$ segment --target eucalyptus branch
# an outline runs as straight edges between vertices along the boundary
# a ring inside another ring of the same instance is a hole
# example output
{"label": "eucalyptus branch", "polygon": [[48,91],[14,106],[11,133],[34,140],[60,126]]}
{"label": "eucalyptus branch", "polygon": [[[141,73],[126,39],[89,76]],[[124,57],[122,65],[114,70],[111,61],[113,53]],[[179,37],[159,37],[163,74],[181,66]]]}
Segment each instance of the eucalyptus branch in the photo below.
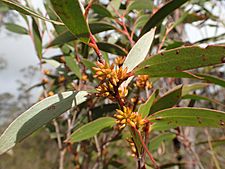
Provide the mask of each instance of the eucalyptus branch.
{"label": "eucalyptus branch", "polygon": [[154,158],[150,152],[149,151],[142,137],[140,132],[136,127],[132,127],[133,130],[137,133],[142,145],[144,149],[148,155],[153,164],[153,167],[154,165],[155,169],[159,169],[158,165],[157,165],[155,160],[154,159]]}

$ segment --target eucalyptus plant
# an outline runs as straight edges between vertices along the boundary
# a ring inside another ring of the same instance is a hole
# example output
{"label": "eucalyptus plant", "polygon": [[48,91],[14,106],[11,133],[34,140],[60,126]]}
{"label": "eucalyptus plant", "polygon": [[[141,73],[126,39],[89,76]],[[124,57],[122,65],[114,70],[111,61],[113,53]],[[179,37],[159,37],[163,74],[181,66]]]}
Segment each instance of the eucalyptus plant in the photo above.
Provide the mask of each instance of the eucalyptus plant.
{"label": "eucalyptus plant", "polygon": [[[183,166],[195,168],[208,168],[202,164],[200,155],[196,154],[193,149],[195,142],[191,142],[186,136],[184,131],[190,127],[196,127],[203,131],[209,128],[221,128],[217,131],[222,131],[220,137],[224,137],[225,120],[224,103],[224,97],[219,100],[198,94],[199,90],[211,95],[207,87],[217,85],[222,93],[225,86],[224,76],[217,73],[219,68],[224,68],[225,58],[225,45],[208,45],[203,48],[198,45],[211,41],[215,42],[224,35],[203,40],[193,44],[183,41],[185,23],[204,25],[208,19],[218,23],[222,23],[217,16],[207,10],[206,5],[216,6],[212,1],[176,0],[167,1],[149,0],[118,0],[104,1],[92,0],[88,1],[70,0],[44,0],[45,13],[33,8],[32,1],[26,1],[0,0],[6,6],[10,9],[18,11],[26,23],[26,27],[13,23],[5,23],[6,28],[11,31],[23,35],[27,35],[32,38],[44,77],[40,83],[32,88],[43,87],[43,92],[39,101],[13,121],[0,137],[0,154],[4,153],[41,127],[47,128],[50,133],[54,133],[60,151],[59,158],[59,168],[63,169],[68,163],[72,163],[75,168],[165,168],[169,166]],[[188,151],[192,151],[190,161],[178,157],[182,155],[181,145]],[[51,48],[56,48],[60,51],[58,55],[47,56],[46,51]],[[218,159],[213,155],[213,165],[218,169],[222,167],[222,160]],[[215,106],[210,108],[201,101],[206,101]],[[45,69],[45,65],[52,65],[53,70]],[[65,160],[65,155],[70,155],[73,160]],[[47,36],[49,37],[47,44],[43,38]],[[168,149],[174,144],[173,150]]]}

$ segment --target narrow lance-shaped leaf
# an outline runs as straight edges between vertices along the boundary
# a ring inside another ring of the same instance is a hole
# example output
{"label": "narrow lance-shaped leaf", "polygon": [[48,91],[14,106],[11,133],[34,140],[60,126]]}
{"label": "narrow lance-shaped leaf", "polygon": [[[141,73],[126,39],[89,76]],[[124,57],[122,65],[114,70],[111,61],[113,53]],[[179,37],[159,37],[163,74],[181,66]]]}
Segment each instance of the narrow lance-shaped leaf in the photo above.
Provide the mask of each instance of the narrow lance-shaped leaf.
{"label": "narrow lance-shaped leaf", "polygon": [[93,114],[93,119],[97,119],[98,118],[107,116],[111,116],[115,113],[116,109],[120,108],[118,106],[118,104],[114,103],[110,103],[112,104],[104,104],[96,107],[92,109],[91,110]]}
{"label": "narrow lance-shaped leaf", "polygon": [[135,1],[131,1],[128,6],[127,9],[128,12],[132,10],[143,10],[145,9],[152,10],[153,6],[153,1],[145,0],[133,0]]}
{"label": "narrow lance-shaped leaf", "polygon": [[185,85],[183,86],[182,91],[182,96],[184,96],[188,94],[192,91],[202,89],[207,87],[210,85],[207,83],[192,83],[194,84]]}
{"label": "narrow lance-shaped leaf", "polygon": [[179,86],[178,86],[169,91],[155,102],[152,106],[150,112],[150,114],[154,114],[153,113],[163,109],[170,108],[177,104],[178,102],[181,98],[182,92],[182,88],[183,86],[181,85]]}
{"label": "narrow lance-shaped leaf", "polygon": [[218,85],[222,87],[225,87],[225,79],[217,77],[212,75],[204,74],[197,74],[195,75],[200,77],[204,79],[201,80],[204,80],[210,83],[212,83]]}
{"label": "narrow lance-shaped leaf", "polygon": [[[69,42],[76,40],[77,40],[77,37],[69,31],[65,31],[60,34],[48,44],[46,46],[48,47],[46,48],[58,45],[62,45]],[[107,23],[99,22],[95,23],[90,23],[89,26],[92,33],[92,34],[96,34],[102,32],[115,29],[115,27]]]}
{"label": "narrow lance-shaped leaf", "polygon": [[166,109],[155,113],[150,116],[149,115],[149,119],[152,123],[153,121],[152,130],[165,130],[173,128],[180,126],[204,127],[221,128],[225,128],[225,112],[220,111],[211,109],[199,108],[169,108],[171,109]]}
{"label": "narrow lance-shaped leaf", "polygon": [[123,56],[127,55],[127,54],[126,50],[115,44],[112,44],[104,42],[98,42],[97,44],[100,50],[113,54],[121,56]]}
{"label": "narrow lance-shaped leaf", "polygon": [[[179,77],[188,78],[192,78],[208,82],[204,84],[206,84],[209,83],[221,86],[221,87],[225,87],[225,79],[217,77],[212,75],[207,74],[203,74],[195,73],[197,74],[192,74],[192,76],[186,72],[180,72],[180,73],[184,74]],[[201,84],[204,85],[202,82]],[[200,83],[198,84],[200,85]],[[197,83],[196,85],[198,85]]]}
{"label": "narrow lance-shaped leaf", "polygon": [[126,67],[128,68],[128,72],[132,71],[132,70],[144,60],[148,54],[149,51],[153,40],[154,38],[155,32],[155,28],[153,29],[147,33],[137,41],[135,45],[132,48],[128,54],[124,62],[123,66],[124,68]]}
{"label": "narrow lance-shaped leaf", "polygon": [[101,16],[103,17],[107,17],[112,18],[112,16],[110,12],[110,11],[107,10],[107,8],[105,8],[105,6],[98,4],[94,4],[93,3],[92,8],[94,12],[95,13],[96,13]]}
{"label": "narrow lance-shaped leaf", "polygon": [[77,77],[81,79],[82,77],[82,73],[81,75],[80,69],[77,62],[76,61],[73,56],[66,56],[65,58],[66,64],[70,69]]}
{"label": "narrow lance-shaped leaf", "polygon": [[[224,57],[225,47],[217,45],[219,46],[214,45],[216,46],[209,46],[205,48],[201,48],[197,46],[194,46],[182,47],[166,51],[156,55],[152,56],[149,58],[143,61],[134,71],[134,73],[138,75],[143,74],[150,75],[148,76],[155,77],[171,77],[167,75],[172,75],[178,73],[184,73],[188,75],[187,73],[181,71],[183,71],[198,68],[208,66],[224,63],[225,63],[225,55]],[[180,74],[182,76],[185,74]]]}
{"label": "narrow lance-shaped leaf", "polygon": [[[213,147],[222,146],[224,146],[225,142],[225,138],[223,137],[218,139],[212,140],[209,141],[211,142]],[[204,144],[209,144],[209,143],[208,139],[207,141],[202,141],[195,144],[196,146]]]}
{"label": "narrow lance-shaped leaf", "polygon": [[161,74],[155,74],[154,77],[169,77],[184,78],[199,79],[197,80],[207,81],[205,82],[210,83],[218,85],[222,87],[225,87],[225,79],[217,77],[212,75],[204,74],[200,74],[198,73],[196,74],[186,71],[182,72],[177,72]]}
{"label": "narrow lance-shaped leaf", "polygon": [[79,91],[81,92],[66,92],[49,97],[36,104],[29,109],[23,113],[13,121],[0,137],[0,154],[2,154],[13,147],[15,144],[20,142],[25,138],[44,125],[48,122],[57,117],[68,110],[72,107],[76,106],[84,102],[86,99],[87,92],[83,91]]}
{"label": "narrow lance-shaped leaf", "polygon": [[142,27],[143,27],[143,24],[144,26],[147,22],[149,18],[149,15],[147,14],[143,15],[142,15],[139,17],[137,19],[134,26],[136,28],[134,29],[138,29]]}
{"label": "narrow lance-shaped leaf", "polygon": [[[152,43],[154,39],[155,31],[156,28],[155,28],[153,29],[152,29],[137,41],[135,45],[132,48],[128,54],[123,64],[123,68],[127,68],[128,72],[130,72],[144,60],[148,54],[149,51],[151,47]],[[127,80],[122,83],[122,86],[125,87],[129,85],[129,84],[132,80],[134,76],[132,76],[127,79]]]}
{"label": "narrow lance-shaped leaf", "polygon": [[160,145],[163,142],[168,141],[166,142],[173,140],[176,136],[176,134],[170,133],[166,133],[164,134],[160,134],[160,135],[155,137],[149,141],[148,147],[150,151],[154,151],[157,150]]}
{"label": "narrow lance-shaped leaf", "polygon": [[113,16],[117,16],[116,12],[114,11],[118,11],[120,7],[121,1],[119,0],[111,0],[108,5],[107,8],[107,9],[112,15]]}
{"label": "narrow lance-shaped leaf", "polygon": [[89,41],[89,37],[90,33],[89,32],[89,28],[85,19],[83,15],[82,7],[79,1],[80,0],[69,0],[65,1],[59,0],[51,0],[54,9],[60,18],[69,30],[78,38],[85,43],[88,43]]}
{"label": "narrow lance-shaped leaf", "polygon": [[57,61],[53,59],[43,59],[41,60],[47,63],[57,69],[59,68],[61,64]]}
{"label": "narrow lance-shaped leaf", "polygon": [[[45,1],[44,0],[44,5],[46,12],[46,13],[50,19],[54,20],[59,21],[61,22],[59,17],[58,16],[55,12],[51,3],[49,0]],[[56,33],[59,34],[67,30],[68,29],[64,26],[60,25],[53,24],[55,25],[53,25]]]}
{"label": "narrow lance-shaped leaf", "polygon": [[214,99],[204,96],[202,96],[193,94],[191,95],[186,95],[182,97],[182,99],[186,99],[197,100],[203,100],[216,104],[221,106],[225,108],[225,105],[223,104],[218,100]]}
{"label": "narrow lance-shaped leaf", "polygon": [[45,21],[51,22],[58,25],[63,25],[63,23],[57,21],[51,20],[42,16],[29,8],[22,5],[17,2],[10,0],[0,0],[0,2],[2,2],[6,4],[11,8],[21,13],[26,15],[30,15],[37,18],[41,19]]}
{"label": "narrow lance-shaped leaf", "polygon": [[77,40],[77,37],[74,35],[69,31],[64,31],[66,32],[63,32],[60,34],[54,39],[44,46],[47,48],[52,47],[58,45],[62,45],[69,42],[76,40]]}
{"label": "narrow lance-shaped leaf", "polygon": [[111,127],[116,124],[116,120],[114,118],[108,117],[103,117],[86,124],[75,131],[73,132],[69,140],[67,141],[72,143],[82,141],[90,138],[94,136],[99,133],[99,132],[105,128],[110,127]]}
{"label": "narrow lance-shaped leaf", "polygon": [[148,21],[143,28],[141,32],[140,36],[144,35],[144,34],[154,27],[158,25],[157,24],[161,22],[162,20],[176,9],[180,7],[182,5],[188,1],[189,0],[173,0],[169,2],[162,7],[155,13],[154,14]]}
{"label": "narrow lance-shaped leaf", "polygon": [[223,33],[217,36],[209,37],[208,37],[195,42],[192,44],[198,44],[207,43],[219,41],[224,39],[225,33]]}
{"label": "narrow lance-shaped leaf", "polygon": [[32,33],[33,41],[35,46],[36,52],[38,56],[39,59],[42,59],[42,38],[40,34],[39,28],[36,20],[33,18],[32,21]]}
{"label": "narrow lance-shaped leaf", "polygon": [[96,67],[96,66],[95,62],[93,62],[87,59],[83,58],[82,57],[81,61],[85,66],[93,72],[95,72],[92,68],[92,67]]}
{"label": "narrow lance-shaped leaf", "polygon": [[153,104],[157,96],[159,91],[157,90],[155,90],[144,104],[141,104],[138,110],[138,113],[142,115],[143,119],[144,117],[145,119],[146,115],[147,117]]}
{"label": "narrow lance-shaped leaf", "polygon": [[91,29],[92,34],[96,34],[102,32],[110,30],[113,30],[117,28],[113,26],[113,25],[106,22],[92,22],[94,23],[89,23],[90,31]]}
{"label": "narrow lance-shaped leaf", "polygon": [[19,25],[12,23],[6,23],[4,24],[6,28],[6,29],[10,31],[15,33],[27,35],[28,34],[28,30],[25,28]]}

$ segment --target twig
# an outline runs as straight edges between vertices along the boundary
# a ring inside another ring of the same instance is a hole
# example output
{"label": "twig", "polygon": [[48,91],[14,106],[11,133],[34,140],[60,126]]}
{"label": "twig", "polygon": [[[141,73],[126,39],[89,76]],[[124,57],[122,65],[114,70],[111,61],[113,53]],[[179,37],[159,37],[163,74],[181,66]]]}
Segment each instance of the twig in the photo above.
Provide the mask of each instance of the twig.
{"label": "twig", "polygon": [[59,169],[64,169],[64,159],[66,151],[66,149],[63,149],[62,140],[61,142],[60,133],[59,126],[56,120],[54,118],[53,123],[55,127],[57,139],[58,145],[58,147],[60,151],[59,167]]}
{"label": "twig", "polygon": [[[149,122],[147,123],[146,124],[144,131],[145,129],[145,145],[147,145],[149,141],[151,127],[151,123]],[[146,152],[147,151],[144,151],[143,158],[145,161]]]}
{"label": "twig", "polygon": [[101,147],[98,140],[97,136],[94,136],[94,140],[95,140],[96,147],[98,154],[99,158],[101,155]]}
{"label": "twig", "polygon": [[89,13],[91,6],[92,8],[92,4],[93,4],[95,0],[90,0],[90,1],[85,9],[84,16],[86,20],[88,16],[88,14]]}
{"label": "twig", "polygon": [[153,164],[155,168],[155,169],[159,169],[158,165],[157,165],[155,160],[154,159],[154,158],[150,152],[149,151],[142,137],[140,132],[139,131],[136,127],[132,127],[132,129],[134,129],[136,133],[137,133],[142,145],[144,149],[148,155]]}
{"label": "twig", "polygon": [[216,157],[216,155],[213,149],[210,136],[208,131],[209,130],[205,129],[205,132],[207,136],[208,140],[208,144],[211,151],[212,158],[215,164],[216,169],[221,169],[220,165]]}
{"label": "twig", "polygon": [[95,39],[93,35],[92,34],[91,32],[90,35],[90,44],[89,42],[88,46],[92,47],[95,51],[98,57],[99,61],[99,62],[104,63],[105,63],[104,58],[103,60],[102,54],[98,47]]}
{"label": "twig", "polygon": [[164,44],[167,37],[170,32],[174,27],[173,26],[169,26],[166,30],[165,35],[163,37],[162,42],[161,42],[157,51],[157,53],[159,53],[161,49]]}
{"label": "twig", "polygon": [[122,26],[123,30],[119,31],[122,33],[127,36],[127,37],[130,42],[132,47],[134,46],[134,42],[132,38],[132,37],[128,31],[125,23],[125,20],[126,10],[123,15],[119,15],[121,14],[112,6],[111,6],[113,10],[116,14],[122,21],[120,21],[117,19],[115,19],[115,20],[118,24]]}
{"label": "twig", "polygon": [[[92,33],[90,31],[89,39],[90,37],[90,43],[89,41],[88,46],[92,47],[96,53],[98,57],[100,62],[103,63],[105,62],[100,51],[98,47],[95,39]],[[92,6],[92,4],[93,4],[95,0],[90,0],[90,1],[87,6],[85,10],[84,15],[84,16],[87,21],[89,11]]]}

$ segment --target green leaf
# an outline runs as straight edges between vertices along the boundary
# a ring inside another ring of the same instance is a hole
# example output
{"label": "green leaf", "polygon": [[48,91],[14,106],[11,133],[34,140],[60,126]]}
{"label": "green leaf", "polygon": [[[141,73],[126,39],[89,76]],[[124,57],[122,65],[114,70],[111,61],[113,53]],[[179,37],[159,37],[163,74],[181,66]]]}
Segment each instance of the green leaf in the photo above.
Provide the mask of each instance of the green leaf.
{"label": "green leaf", "polygon": [[[225,138],[219,138],[221,139],[210,140],[211,143],[213,147],[222,146],[224,146],[225,142]],[[197,146],[199,146],[203,144],[209,144],[209,143],[208,139],[207,141],[202,141],[195,144]]]}
{"label": "green leaf", "polygon": [[76,61],[73,56],[66,56],[65,58],[66,64],[75,75],[80,79],[82,78],[82,73],[81,75],[80,67],[79,67],[77,62]]}
{"label": "green leaf", "polygon": [[145,118],[147,115],[148,117],[148,115],[153,104],[157,96],[159,91],[157,90],[155,90],[144,104],[141,104],[138,110],[138,113],[142,115],[142,118]]}
{"label": "green leaf", "polygon": [[[201,78],[190,72],[184,71],[186,72],[177,72],[169,73],[157,74],[153,74],[155,75],[151,77],[168,77],[183,78],[194,78],[194,79],[196,78],[201,80]],[[138,67],[135,69],[134,68],[134,72],[137,71]]]}
{"label": "green leaf", "polygon": [[100,50],[105,51],[105,52],[121,56],[126,56],[127,54],[126,50],[115,44],[112,44],[104,42],[97,42],[97,44]]}
{"label": "green leaf", "polygon": [[64,31],[66,32],[63,32],[60,34],[48,44],[44,46],[47,48],[52,47],[58,45],[62,45],[69,42],[76,40],[77,40],[77,37],[72,34],[72,33],[68,31]]}
{"label": "green leaf", "polygon": [[54,9],[65,25],[71,32],[72,33],[83,42],[86,43],[90,42],[89,41],[89,34],[90,36],[89,28],[85,19],[83,15],[82,9],[81,9],[82,7],[79,1],[80,0],[69,0],[65,1],[59,0],[51,0],[52,4]]}
{"label": "green leaf", "polygon": [[128,6],[127,9],[128,12],[132,10],[143,10],[145,9],[152,10],[153,6],[153,2],[148,0],[133,0],[135,1],[131,1]]}
{"label": "green leaf", "polygon": [[155,113],[150,116],[149,115],[149,119],[152,123],[153,121],[152,130],[165,130],[176,127],[181,126],[203,127],[204,127],[225,128],[225,112],[220,111],[211,109],[199,108],[172,108],[170,109],[166,109]]}
{"label": "green leaf", "polygon": [[114,118],[108,117],[103,117],[86,124],[78,129],[72,133],[71,137],[68,141],[72,143],[73,143],[85,140],[90,138],[94,136],[100,132],[100,131],[104,129],[104,128],[111,127],[116,124],[116,122]]}
{"label": "green leaf", "polygon": [[204,80],[210,83],[212,83],[218,85],[222,87],[225,87],[225,79],[219,78],[215,76],[206,74],[196,74],[196,76],[198,76],[204,79],[201,80]]}
{"label": "green leaf", "polygon": [[109,116],[113,115],[115,112],[115,110],[119,108],[118,104],[114,103],[110,103],[112,104],[104,104],[96,107],[92,109],[91,110],[93,114],[93,119],[98,119],[96,118],[104,117],[108,115]]}
{"label": "green leaf", "polygon": [[21,13],[26,15],[30,15],[37,18],[41,19],[45,21],[51,22],[58,25],[63,25],[63,23],[57,21],[51,20],[40,15],[27,7],[24,6],[14,1],[6,0],[0,0],[0,2],[2,2],[6,4],[11,8]]}
{"label": "green leaf", "polygon": [[214,36],[202,39],[198,41],[194,42],[194,44],[198,44],[207,43],[219,41],[224,39],[225,35],[225,33],[223,33],[217,36]]}
{"label": "green leaf", "polygon": [[137,41],[135,45],[132,48],[128,54],[124,62],[123,66],[124,68],[126,67],[128,68],[128,72],[132,71],[132,70],[144,60],[148,54],[149,51],[154,38],[155,32],[155,28],[153,29],[147,33]]}
{"label": "green leaf", "polygon": [[183,86],[182,91],[182,96],[184,96],[188,94],[189,94],[189,92],[196,90],[205,88],[209,86],[209,84],[207,83],[192,83],[194,84],[185,85]]}
{"label": "green leaf", "polygon": [[47,63],[57,69],[59,68],[61,64],[57,61],[53,59],[43,59],[41,60]]}
{"label": "green leaf", "polygon": [[[44,1],[44,6],[48,16],[49,16],[50,19],[62,22],[60,20],[60,19],[53,9],[53,7],[50,1],[48,0],[46,1]],[[61,34],[61,33],[66,31],[68,29],[64,26],[60,25],[55,25],[54,23],[53,27],[54,26],[55,31],[57,34]]]}
{"label": "green leaf", "polygon": [[10,31],[15,33],[27,35],[28,34],[28,30],[25,28],[19,25],[12,23],[6,23],[4,24],[6,28],[6,29]]}
{"label": "green leaf", "polygon": [[49,97],[39,102],[23,113],[13,121],[0,137],[0,154],[2,154],[13,147],[17,143],[21,142],[22,140],[47,123],[53,119],[57,117],[68,110],[72,107],[76,106],[82,103],[86,100],[87,92],[83,91],[81,91],[77,93],[70,91],[71,92],[66,92]]}
{"label": "green leaf", "polygon": [[170,108],[174,106],[178,103],[181,98],[182,92],[182,88],[183,86],[181,85],[176,87],[171,90],[170,90],[155,102],[152,106],[150,112],[150,114],[154,114],[153,113],[158,111],[161,110],[168,108]]}
{"label": "green leaf", "polygon": [[152,151],[156,151],[162,142],[168,141],[166,142],[173,140],[176,136],[176,134],[170,133],[163,133],[165,134],[160,134],[160,135],[155,137],[151,139],[148,145],[148,147],[149,151],[154,152]]}
{"label": "green leaf", "polygon": [[215,99],[212,99],[208,97],[196,95],[194,94],[191,95],[186,95],[182,97],[182,99],[186,99],[197,100],[204,100],[215,104],[220,105],[220,106],[225,107],[225,105],[221,103],[219,103],[221,102]]}
{"label": "green leaf", "polygon": [[91,68],[93,67],[97,67],[96,66],[94,62],[84,58],[82,58],[81,61],[86,67],[92,71],[95,71]]}
{"label": "green leaf", "polygon": [[185,18],[184,23],[190,23],[202,20],[207,20],[208,18],[208,16],[204,14],[197,14],[193,12],[192,13],[188,13],[186,17]]}
{"label": "green leaf", "polygon": [[145,14],[147,15],[141,15],[141,16],[137,18],[135,26],[135,30],[136,29],[143,27],[147,22],[149,18],[149,15]]}
{"label": "green leaf", "polygon": [[152,77],[160,77],[160,76],[164,77],[170,75],[170,76],[177,73],[181,73],[182,75],[187,74],[181,71],[183,71],[198,68],[223,63],[225,62],[225,58],[224,54],[225,50],[224,46],[209,46],[205,48],[201,48],[196,46],[190,46],[186,47],[182,47],[175,49],[169,50],[153,56],[145,60],[134,70],[135,74],[139,75],[142,74],[148,75]]}
{"label": "green leaf", "polygon": [[116,16],[118,15],[114,12],[117,11],[118,11],[120,7],[121,1],[119,0],[111,0],[108,5],[107,8],[107,10],[113,15],[111,16]]}
{"label": "green leaf", "polygon": [[159,23],[166,17],[176,9],[178,8],[186,2],[189,0],[172,0],[167,3],[162,7],[155,13],[152,16],[145,25],[142,30],[140,36],[144,35],[147,32],[153,28]]}
{"label": "green leaf", "polygon": [[89,26],[92,33],[92,34],[96,34],[102,32],[110,30],[112,30],[117,29],[112,25],[111,24],[104,22],[92,22],[94,23],[90,23]]}
{"label": "green leaf", "polygon": [[184,42],[178,41],[168,41],[166,45],[166,50],[174,49],[180,47],[184,45]]}
{"label": "green leaf", "polygon": [[93,4],[92,7],[93,10],[95,14],[96,13],[101,16],[106,17],[107,17],[111,18],[112,16],[110,12],[111,11],[106,10],[108,9],[106,8],[102,5],[98,4]]}
{"label": "green leaf", "polygon": [[36,51],[37,55],[40,60],[42,59],[42,38],[40,34],[39,28],[37,22],[33,17],[32,20],[32,35]]}
{"label": "green leaf", "polygon": [[0,13],[5,13],[9,11],[9,7],[7,6],[1,2],[0,3]]}
{"label": "green leaf", "polygon": [[[46,46],[47,48],[52,47],[58,45],[62,45],[69,42],[76,40],[77,40],[77,37],[70,32],[68,31],[66,31],[60,34],[53,40],[48,44]],[[102,32],[110,30],[115,29],[115,27],[109,24],[102,22],[98,22],[100,23],[90,23],[89,26],[92,33],[92,34],[96,34]]]}
{"label": "green leaf", "polygon": [[221,86],[221,87],[225,87],[225,80],[221,78],[211,75],[205,74],[198,74],[200,73],[194,74],[190,72],[184,71],[186,72],[177,72],[161,74],[155,74],[154,77],[168,77],[185,78],[189,78],[196,79],[200,80],[205,81],[208,83],[210,83]]}
{"label": "green leaf", "polygon": [[[169,76],[165,76],[165,75],[164,73],[163,77],[171,77],[186,78],[191,78],[200,80],[204,81],[208,82],[204,84],[210,83],[221,86],[221,87],[225,87],[225,80],[222,78],[217,77],[212,75],[204,74],[197,73],[195,74],[191,74],[187,72],[179,72],[177,73],[172,73],[167,75]],[[201,85],[200,82],[199,85]],[[203,82],[202,85],[204,85]]]}

